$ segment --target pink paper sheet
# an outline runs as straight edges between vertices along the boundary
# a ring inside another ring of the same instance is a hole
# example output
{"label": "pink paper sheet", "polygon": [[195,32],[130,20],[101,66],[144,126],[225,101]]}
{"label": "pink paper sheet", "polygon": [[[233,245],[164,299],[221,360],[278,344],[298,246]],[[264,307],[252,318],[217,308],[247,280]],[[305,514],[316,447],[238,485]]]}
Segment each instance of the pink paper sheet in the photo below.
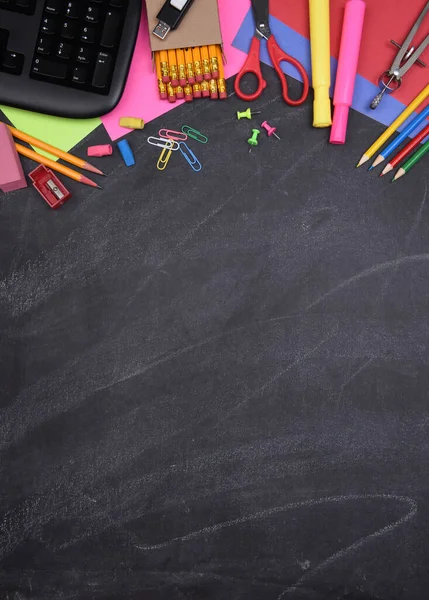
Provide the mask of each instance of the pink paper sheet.
{"label": "pink paper sheet", "polygon": [[[143,11],[136,46],[126,87],[122,98],[118,106],[110,113],[102,117],[102,121],[111,139],[116,140],[130,131],[119,126],[119,117],[139,117],[148,122],[173,109],[181,103],[177,102],[173,104],[159,98],[155,75],[152,70],[152,64],[146,13],[144,9]],[[233,40],[250,6],[250,0],[218,0],[224,50],[227,61],[225,68],[225,76],[229,77],[237,73],[243,64],[243,52],[232,47]]]}

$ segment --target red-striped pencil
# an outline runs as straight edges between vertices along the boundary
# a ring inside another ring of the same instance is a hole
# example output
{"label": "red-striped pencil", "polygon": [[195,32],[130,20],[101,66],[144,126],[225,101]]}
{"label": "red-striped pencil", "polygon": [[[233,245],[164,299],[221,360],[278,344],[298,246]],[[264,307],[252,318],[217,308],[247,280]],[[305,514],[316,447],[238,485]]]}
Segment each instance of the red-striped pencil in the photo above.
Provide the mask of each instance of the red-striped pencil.
{"label": "red-striped pencil", "polygon": [[390,172],[420,144],[429,134],[429,124],[418,134],[397,154],[385,167],[380,175],[380,177]]}

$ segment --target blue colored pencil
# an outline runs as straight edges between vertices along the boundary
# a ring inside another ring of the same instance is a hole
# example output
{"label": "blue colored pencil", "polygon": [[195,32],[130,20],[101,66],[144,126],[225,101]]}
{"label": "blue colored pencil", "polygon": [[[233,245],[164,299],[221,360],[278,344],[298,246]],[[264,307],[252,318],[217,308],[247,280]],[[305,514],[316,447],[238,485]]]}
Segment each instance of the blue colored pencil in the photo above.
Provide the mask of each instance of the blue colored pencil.
{"label": "blue colored pencil", "polygon": [[373,169],[375,167],[380,164],[393,153],[400,144],[406,139],[407,139],[411,132],[419,126],[429,115],[429,106],[428,106],[410,122],[410,123],[389,145],[379,154],[374,162],[371,166],[369,170]]}

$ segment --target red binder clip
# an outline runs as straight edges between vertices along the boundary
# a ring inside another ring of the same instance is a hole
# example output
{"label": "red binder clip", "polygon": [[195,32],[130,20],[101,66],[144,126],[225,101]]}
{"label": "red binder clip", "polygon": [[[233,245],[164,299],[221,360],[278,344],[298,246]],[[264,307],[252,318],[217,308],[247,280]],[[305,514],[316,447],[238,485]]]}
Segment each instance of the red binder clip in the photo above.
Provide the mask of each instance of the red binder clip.
{"label": "red binder clip", "polygon": [[48,204],[51,208],[56,209],[66,202],[71,196],[71,194],[51,170],[47,169],[44,165],[39,165],[36,169],[31,172],[29,176],[35,188]]}

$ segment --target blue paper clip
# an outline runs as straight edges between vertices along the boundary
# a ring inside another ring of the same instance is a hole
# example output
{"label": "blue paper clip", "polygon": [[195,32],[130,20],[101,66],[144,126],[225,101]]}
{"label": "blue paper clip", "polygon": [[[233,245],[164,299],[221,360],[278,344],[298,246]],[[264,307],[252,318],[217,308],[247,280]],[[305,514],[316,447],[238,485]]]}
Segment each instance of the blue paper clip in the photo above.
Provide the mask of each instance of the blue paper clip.
{"label": "blue paper clip", "polygon": [[195,172],[199,172],[202,168],[201,164],[193,152],[187,145],[185,142],[180,142],[179,147],[180,151],[188,163]]}

